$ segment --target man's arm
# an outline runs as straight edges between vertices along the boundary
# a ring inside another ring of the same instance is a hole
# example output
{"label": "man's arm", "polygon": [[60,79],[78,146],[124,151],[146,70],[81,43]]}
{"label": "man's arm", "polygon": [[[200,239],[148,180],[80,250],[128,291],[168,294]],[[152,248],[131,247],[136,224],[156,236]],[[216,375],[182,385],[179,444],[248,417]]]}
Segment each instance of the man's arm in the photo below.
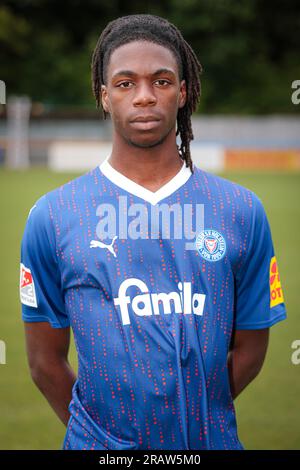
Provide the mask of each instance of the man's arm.
{"label": "man's arm", "polygon": [[230,350],[227,359],[231,392],[233,399],[235,399],[248,384],[257,376],[261,369],[264,361],[268,345],[269,335],[269,328],[264,329],[250,330],[236,330],[233,334]]}
{"label": "man's arm", "polygon": [[27,354],[32,379],[49,403],[63,423],[67,425],[70,415],[68,407],[72,397],[72,388],[76,378],[75,374],[68,361],[68,354],[70,342],[70,328],[52,328],[48,322],[25,322],[25,327]]}

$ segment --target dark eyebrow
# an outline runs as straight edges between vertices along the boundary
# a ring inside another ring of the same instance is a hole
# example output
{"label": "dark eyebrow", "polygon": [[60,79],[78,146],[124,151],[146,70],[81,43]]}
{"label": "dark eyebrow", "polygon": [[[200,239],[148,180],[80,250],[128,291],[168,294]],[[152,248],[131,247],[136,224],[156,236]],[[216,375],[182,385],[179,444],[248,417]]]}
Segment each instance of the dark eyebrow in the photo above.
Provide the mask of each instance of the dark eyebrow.
{"label": "dark eyebrow", "polygon": [[173,70],[165,68],[161,68],[159,69],[155,72],[153,74],[154,76],[167,73],[168,74],[174,75],[175,77],[175,74]]}
{"label": "dark eyebrow", "polygon": [[133,76],[137,75],[132,71],[128,70],[121,70],[117,72],[112,76],[112,78],[116,78],[116,77],[125,75],[126,76]]}
{"label": "dark eyebrow", "polygon": [[[136,73],[130,70],[120,70],[115,73],[112,78],[114,79],[120,76],[126,76],[133,77],[137,75]],[[175,76],[175,74],[173,70],[165,68],[160,68],[153,73],[152,76],[157,76],[166,73],[170,74],[174,76]]]}

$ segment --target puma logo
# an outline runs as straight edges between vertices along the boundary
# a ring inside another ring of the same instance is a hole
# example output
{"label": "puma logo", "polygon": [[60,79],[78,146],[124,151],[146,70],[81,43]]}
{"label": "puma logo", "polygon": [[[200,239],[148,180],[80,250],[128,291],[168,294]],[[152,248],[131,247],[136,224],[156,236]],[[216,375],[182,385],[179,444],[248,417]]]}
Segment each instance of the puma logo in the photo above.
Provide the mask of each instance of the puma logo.
{"label": "puma logo", "polygon": [[99,247],[100,248],[104,248],[108,249],[109,252],[113,254],[114,258],[115,257],[117,256],[113,248],[113,245],[115,241],[118,237],[116,236],[114,236],[112,241],[111,244],[106,244],[100,241],[94,240],[93,239],[90,243],[90,248],[95,248]]}

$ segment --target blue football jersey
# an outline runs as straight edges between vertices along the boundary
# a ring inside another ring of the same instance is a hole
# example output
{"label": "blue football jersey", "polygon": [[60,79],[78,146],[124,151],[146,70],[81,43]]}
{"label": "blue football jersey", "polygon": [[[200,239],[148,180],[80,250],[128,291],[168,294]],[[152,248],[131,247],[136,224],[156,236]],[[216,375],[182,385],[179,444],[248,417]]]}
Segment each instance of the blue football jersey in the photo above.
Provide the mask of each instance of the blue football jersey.
{"label": "blue football jersey", "polygon": [[165,185],[153,192],[132,181],[114,169],[107,158],[100,166],[41,197],[30,211],[22,240],[21,257],[20,294],[22,305],[22,317],[25,322],[49,322],[53,328],[72,327],[78,356],[78,377],[73,387],[69,421],[62,449],[243,449],[237,433],[235,413],[228,376],[227,359],[233,330],[268,328],[286,317],[281,284],[268,221],[261,201],[253,192],[237,184],[194,167],[193,173],[185,166]]}

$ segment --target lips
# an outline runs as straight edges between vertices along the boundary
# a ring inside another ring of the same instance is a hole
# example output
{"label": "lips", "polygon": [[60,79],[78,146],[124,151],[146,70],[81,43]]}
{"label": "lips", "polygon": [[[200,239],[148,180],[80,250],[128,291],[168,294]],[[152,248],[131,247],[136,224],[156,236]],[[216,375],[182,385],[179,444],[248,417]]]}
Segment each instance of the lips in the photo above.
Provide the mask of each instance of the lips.
{"label": "lips", "polygon": [[144,131],[152,130],[160,125],[160,120],[157,116],[149,115],[147,116],[138,116],[132,120],[130,121],[132,126],[136,129]]}
{"label": "lips", "polygon": [[157,116],[150,115],[148,116],[138,116],[130,121],[133,123],[137,123],[136,122],[140,123],[157,122],[160,120]]}

